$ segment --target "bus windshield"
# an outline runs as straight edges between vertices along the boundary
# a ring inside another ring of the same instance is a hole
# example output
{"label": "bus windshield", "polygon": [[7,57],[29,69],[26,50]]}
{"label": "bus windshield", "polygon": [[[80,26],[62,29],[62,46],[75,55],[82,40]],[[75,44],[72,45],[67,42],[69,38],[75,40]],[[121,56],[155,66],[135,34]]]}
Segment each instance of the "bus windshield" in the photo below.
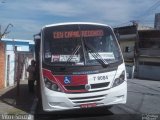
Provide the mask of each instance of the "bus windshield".
{"label": "bus windshield", "polygon": [[85,25],[81,24],[83,25],[67,25],[53,26],[44,28],[43,33],[43,41],[44,45],[43,50],[43,59],[46,64],[58,66],[70,65],[74,66],[93,65],[107,65],[111,63],[114,63],[122,59],[119,49],[118,45],[112,31],[109,27],[105,26],[93,25]]}

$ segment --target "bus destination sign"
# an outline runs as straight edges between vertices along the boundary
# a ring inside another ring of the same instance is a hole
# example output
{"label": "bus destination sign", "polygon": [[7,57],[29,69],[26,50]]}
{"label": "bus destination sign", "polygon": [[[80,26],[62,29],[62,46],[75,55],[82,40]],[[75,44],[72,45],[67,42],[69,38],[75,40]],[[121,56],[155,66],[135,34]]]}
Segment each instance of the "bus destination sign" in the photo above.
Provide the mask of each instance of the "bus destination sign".
{"label": "bus destination sign", "polygon": [[87,37],[99,37],[104,35],[104,34],[103,30],[99,29],[97,30],[88,30],[74,31],[63,31],[59,32],[61,31],[55,32],[53,32],[53,38],[56,39],[71,38]]}

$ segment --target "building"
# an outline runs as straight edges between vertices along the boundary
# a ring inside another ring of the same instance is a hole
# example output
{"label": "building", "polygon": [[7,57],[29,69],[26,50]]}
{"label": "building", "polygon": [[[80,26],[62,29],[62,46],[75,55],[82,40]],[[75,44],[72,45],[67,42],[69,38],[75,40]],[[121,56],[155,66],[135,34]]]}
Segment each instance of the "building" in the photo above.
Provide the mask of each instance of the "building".
{"label": "building", "polygon": [[0,42],[0,56],[1,54],[0,61],[0,89],[4,88],[5,86],[5,60],[6,62],[5,55],[5,43],[1,41]]}
{"label": "building", "polygon": [[160,30],[156,30],[150,27],[146,27],[138,26],[140,27],[132,26],[123,26],[125,27],[114,28],[115,32],[117,35],[118,40],[123,54],[126,67],[129,78],[135,77],[140,78],[151,79],[156,80],[160,80],[160,73],[159,75],[160,67]]}
{"label": "building", "polygon": [[160,30],[160,13],[156,13],[158,14],[155,14],[155,20],[154,27],[156,30]]}
{"label": "building", "polygon": [[115,28],[114,30],[118,40],[123,54],[126,67],[129,79],[130,77],[131,79],[134,75],[135,63],[136,60],[135,59],[135,48],[137,40],[137,26],[133,25],[131,26],[127,26]]}
{"label": "building", "polygon": [[160,73],[159,75],[160,67],[160,30],[139,30],[138,32],[139,40],[138,38],[137,55],[136,65],[137,67],[137,77],[142,78],[158,80],[160,80]]}
{"label": "building", "polygon": [[[0,62],[0,64],[3,64],[0,72],[2,72],[2,74],[0,73],[3,77],[4,78],[1,78],[3,82],[3,87],[12,86],[14,85],[17,80],[21,79],[23,72],[22,70],[25,70],[24,65],[26,58],[27,60],[26,55],[30,55],[33,59],[33,49],[31,49],[29,48],[33,48],[34,42],[30,40],[11,39],[10,39],[2,38],[1,45],[3,47],[0,47],[0,52],[2,52],[1,56],[2,55],[4,55],[0,60],[3,58],[3,62]],[[32,52],[30,51],[32,50]],[[19,71],[20,70],[22,71]]]}

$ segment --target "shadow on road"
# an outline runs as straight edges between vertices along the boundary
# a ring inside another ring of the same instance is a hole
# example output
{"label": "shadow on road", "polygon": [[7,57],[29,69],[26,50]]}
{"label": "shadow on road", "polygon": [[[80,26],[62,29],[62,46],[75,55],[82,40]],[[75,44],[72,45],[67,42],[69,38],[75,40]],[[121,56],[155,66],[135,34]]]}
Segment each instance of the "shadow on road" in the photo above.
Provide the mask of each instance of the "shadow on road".
{"label": "shadow on road", "polygon": [[76,119],[78,118],[82,119],[86,118],[101,116],[112,115],[114,114],[105,107],[90,108],[84,109],[69,110],[57,112],[51,112],[47,113],[45,112],[41,112],[43,111],[39,109],[41,109],[40,106],[38,106],[37,111],[35,115],[35,119],[37,120],[50,119],[71,119],[76,118]]}
{"label": "shadow on road", "polygon": [[108,109],[105,107],[99,107],[95,108],[81,109],[76,110],[72,110],[60,112],[41,113],[39,113],[35,114],[35,120],[45,120],[43,119],[48,120],[76,120],[74,119],[79,120],[142,120],[142,119],[141,115],[129,114],[115,114],[110,111],[110,109]]}
{"label": "shadow on road", "polygon": [[[23,111],[25,113],[29,113],[30,111],[30,109],[32,105],[34,98],[35,95],[28,92],[28,88],[27,84],[21,84],[19,88],[19,95],[17,95],[17,88],[15,87],[5,93],[0,97],[0,101],[6,104],[6,106],[6,108],[8,104],[8,106],[12,106],[16,109],[16,108],[20,110],[17,111],[17,110],[14,111],[13,109],[12,112],[9,114],[13,114],[19,111]],[[8,112],[6,111],[5,111],[3,112]]]}

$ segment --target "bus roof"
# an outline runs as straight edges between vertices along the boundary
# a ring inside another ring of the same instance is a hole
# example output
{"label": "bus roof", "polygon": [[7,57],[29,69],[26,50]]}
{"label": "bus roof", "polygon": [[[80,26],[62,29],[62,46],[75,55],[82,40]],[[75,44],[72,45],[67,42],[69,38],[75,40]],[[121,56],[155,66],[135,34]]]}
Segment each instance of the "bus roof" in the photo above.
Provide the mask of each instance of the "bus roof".
{"label": "bus roof", "polygon": [[64,23],[59,23],[47,25],[46,25],[41,29],[48,27],[58,26],[63,25],[73,25],[80,24],[83,25],[81,24],[86,25],[95,25],[104,26],[111,27],[105,24],[98,23],[90,22],[66,22]]}

